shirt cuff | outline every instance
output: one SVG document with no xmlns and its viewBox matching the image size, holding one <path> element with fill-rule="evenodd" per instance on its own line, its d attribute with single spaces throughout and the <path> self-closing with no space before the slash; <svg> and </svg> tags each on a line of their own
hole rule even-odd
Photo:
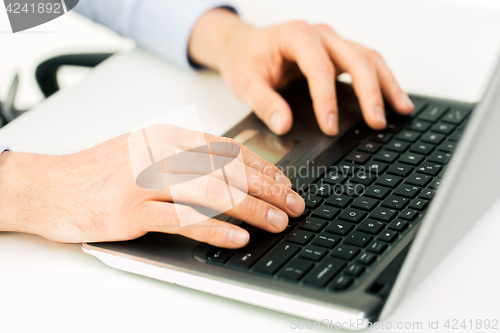
<svg viewBox="0 0 500 333">
<path fill-rule="evenodd" d="M 194 0 L 190 1 L 188 6 L 182 1 L 149 0 L 138 3 L 131 21 L 130 28 L 127 32 L 127 36 L 137 41 L 138 45 L 159 55 L 169 60 L 182 67 L 187 68 L 197 66 L 189 61 L 188 48 L 191 33 L 197 21 L 207 12 L 212 9 L 223 7 L 235 11 L 234 8 L 218 0 Z"/>
<path fill-rule="evenodd" d="M 10 148 L 6 146 L 0 145 L 0 154 L 1 154 L 5 151 L 11 151 L 11 150 Z"/>
</svg>

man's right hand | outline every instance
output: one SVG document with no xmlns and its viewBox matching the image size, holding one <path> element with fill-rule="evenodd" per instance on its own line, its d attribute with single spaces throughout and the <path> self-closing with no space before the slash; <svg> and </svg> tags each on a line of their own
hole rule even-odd
<svg viewBox="0 0 500 333">
<path fill-rule="evenodd" d="M 178 234 L 220 247 L 235 248 L 244 246 L 249 240 L 248 232 L 232 224 L 209 218 L 202 218 L 193 206 L 204 206 L 217 211 L 223 207 L 220 198 L 229 189 L 234 196 L 242 198 L 241 202 L 224 213 L 273 233 L 284 231 L 288 221 L 288 216 L 297 217 L 303 213 L 305 206 L 303 199 L 290 188 L 290 181 L 273 165 L 233 140 L 204 134 L 207 143 L 225 143 L 241 152 L 244 164 L 239 168 L 228 168 L 227 175 L 229 182 L 214 175 L 200 177 L 204 168 L 198 164 L 173 158 L 164 160 L 172 161 L 171 165 L 164 165 L 162 170 L 168 174 L 184 175 L 193 179 L 189 186 L 179 187 L 175 190 L 177 197 L 173 204 L 174 191 L 170 187 L 153 189 L 140 187 L 135 183 L 138 170 L 134 170 L 133 151 L 130 146 L 130 135 L 122 135 L 90 149 L 64 156 L 50 156 L 26 153 L 5 152 L 0 157 L 0 231 L 13 231 L 37 234 L 51 240 L 61 242 L 89 242 L 130 240 L 141 236 L 150 231 Z M 200 133 L 166 125 L 158 125 L 146 129 L 155 163 L 165 158 L 166 150 L 186 151 L 193 137 L 199 137 Z M 213 149 L 208 159 L 216 164 L 226 165 L 227 152 Z M 207 152 L 194 152 L 202 155 Z M 242 177 L 241 169 L 246 177 Z"/>
</svg>

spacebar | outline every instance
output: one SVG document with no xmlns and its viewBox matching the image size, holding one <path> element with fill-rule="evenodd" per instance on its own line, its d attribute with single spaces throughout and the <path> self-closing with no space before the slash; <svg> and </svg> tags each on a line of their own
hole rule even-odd
<svg viewBox="0 0 500 333">
<path fill-rule="evenodd" d="M 298 167 L 295 176 L 291 170 L 287 170 L 288 174 L 295 177 L 291 177 L 292 187 L 299 191 L 319 178 L 324 171 L 331 166 L 336 163 L 350 151 L 359 143 L 359 139 L 345 136 L 342 136 L 334 142 L 324 151 L 313 160 L 309 161 L 307 169 Z"/>
</svg>

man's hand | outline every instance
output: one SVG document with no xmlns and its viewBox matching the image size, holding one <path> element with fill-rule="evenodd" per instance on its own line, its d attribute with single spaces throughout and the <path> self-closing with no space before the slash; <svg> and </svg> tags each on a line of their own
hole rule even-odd
<svg viewBox="0 0 500 333">
<path fill-rule="evenodd" d="M 49 156 L 11 152 L 3 153 L 0 158 L 0 231 L 13 231 L 37 234 L 51 240 L 62 242 L 85 242 L 130 240 L 141 236 L 150 231 L 178 234 L 220 247 L 235 248 L 244 246 L 249 240 L 248 232 L 232 224 L 205 217 L 192 207 L 204 206 L 220 212 L 221 202 L 229 187 L 233 196 L 243 200 L 224 213 L 273 233 L 283 231 L 288 223 L 288 216 L 297 217 L 303 213 L 305 206 L 303 199 L 290 188 L 290 181 L 276 167 L 231 139 L 222 138 L 167 125 L 157 125 L 146 129 L 151 154 L 134 143 L 140 143 L 143 131 L 120 136 L 93 148 L 66 156 Z M 159 175 L 139 173 L 152 165 L 150 157 L 161 166 Z M 214 174 L 201 177 L 214 168 L 227 165 L 226 175 L 228 180 Z M 201 138 L 211 147 L 210 151 L 185 149 L 199 145 L 193 138 Z M 173 204 L 174 188 L 167 185 L 177 178 L 192 180 L 175 187 L 176 200 Z M 229 158 L 231 151 L 241 152 L 242 164 L 233 164 L 233 158 Z M 141 179 L 155 183 L 150 187 L 137 185 Z M 198 161 L 208 161 L 208 166 Z M 220 149 L 220 143 L 228 144 Z"/>
<path fill-rule="evenodd" d="M 289 105 L 275 90 L 299 71 L 307 78 L 317 120 L 322 131 L 328 135 L 336 135 L 338 131 L 338 113 L 335 88 L 335 78 L 341 73 L 346 72 L 351 75 L 354 89 L 358 97 L 365 120 L 374 129 L 384 129 L 386 124 L 383 99 L 383 95 L 397 112 L 407 115 L 413 111 L 413 105 L 407 94 L 401 89 L 382 58 L 377 52 L 341 38 L 327 25 L 310 25 L 300 20 L 259 29 L 250 26 L 242 22 L 236 15 L 225 9 L 214 9 L 203 16 L 196 25 L 190 38 L 189 53 L 193 61 L 219 71 L 228 85 L 239 98 L 252 106 L 258 117 L 266 123 L 271 130 L 280 135 L 289 131 L 292 125 L 292 114 Z"/>
</svg>

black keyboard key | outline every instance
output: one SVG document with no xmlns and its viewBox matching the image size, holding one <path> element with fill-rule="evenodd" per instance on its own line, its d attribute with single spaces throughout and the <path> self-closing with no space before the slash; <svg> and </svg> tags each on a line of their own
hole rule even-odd
<svg viewBox="0 0 500 333">
<path fill-rule="evenodd" d="M 345 195 L 336 195 L 335 193 L 332 195 L 327 199 L 326 198 L 325 204 L 341 208 L 346 208 L 349 204 L 353 199 L 352 197 Z"/>
<path fill-rule="evenodd" d="M 301 216 L 295 217 L 289 217 L 289 221 L 292 221 L 299 222 L 303 220 L 310 215 L 311 211 L 311 210 L 306 208 L 302 214 Z"/>
<path fill-rule="evenodd" d="M 371 186 L 367 188 L 364 195 L 370 197 L 377 199 L 383 199 L 387 194 L 390 190 L 390 189 L 383 186 L 378 185 L 374 184 L 376 185 L 371 185 Z"/>
<path fill-rule="evenodd" d="M 393 195 L 391 195 L 386 199 L 382 202 L 382 206 L 387 207 L 398 210 L 402 210 L 406 205 L 409 201 L 409 199 L 404 197 Z"/>
<path fill-rule="evenodd" d="M 387 174 L 384 174 L 377 179 L 375 183 L 386 187 L 394 188 L 400 183 L 402 179 L 401 177 Z"/>
<path fill-rule="evenodd" d="M 357 263 L 352 263 L 354 264 L 349 265 L 345 271 L 346 274 L 356 277 L 362 274 L 365 269 L 365 266 Z"/>
<path fill-rule="evenodd" d="M 339 169 L 338 171 L 335 167 L 335 169 L 331 169 L 327 172 L 323 178 L 322 177 L 323 182 L 331 184 L 341 184 L 346 178 L 346 176 L 341 173 Z"/>
<path fill-rule="evenodd" d="M 411 221 L 418 215 L 418 211 L 415 211 L 417 210 L 406 208 L 399 216 L 399 218 Z"/>
<path fill-rule="evenodd" d="M 245 223 L 241 223 L 240 225 L 239 223 L 239 227 L 245 230 L 249 233 L 250 237 L 250 239 L 253 239 L 260 234 L 261 230 L 261 229 L 255 226 Z"/>
<path fill-rule="evenodd" d="M 397 219 L 395 220 L 389 224 L 388 228 L 392 230 L 398 231 L 402 231 L 403 230 L 407 227 L 408 223 L 409 222 L 399 219 Z"/>
<path fill-rule="evenodd" d="M 435 122 L 442 116 L 443 116 L 448 109 L 444 106 L 429 105 L 426 109 L 417 116 L 418 119 L 431 122 Z"/>
<path fill-rule="evenodd" d="M 408 177 L 405 181 L 405 183 L 422 187 L 425 187 L 432 179 L 430 176 L 418 173 L 414 173 Z"/>
<path fill-rule="evenodd" d="M 375 154 L 374 159 L 387 163 L 392 163 L 400 156 L 397 153 L 385 150 L 383 150 L 376 155 Z"/>
<path fill-rule="evenodd" d="M 390 230 L 388 230 L 384 232 L 376 239 L 379 240 L 390 243 L 394 241 L 397 238 L 398 234 L 396 231 Z"/>
<path fill-rule="evenodd" d="M 384 221 L 389 221 L 394 217 L 397 212 L 396 210 L 391 209 L 384 207 L 378 207 L 371 213 L 369 217 L 373 219 Z"/>
<path fill-rule="evenodd" d="M 340 175 L 342 175 L 345 177 L 352 177 L 355 173 L 359 166 L 353 163 L 348 161 L 344 161 L 344 162 L 332 167 L 333 172 L 335 172 Z"/>
<path fill-rule="evenodd" d="M 441 180 L 436 178 L 436 179 L 431 182 L 428 187 L 431 189 L 435 189 L 434 190 L 438 188 L 440 184 Z"/>
<path fill-rule="evenodd" d="M 305 230 L 313 232 L 319 232 L 326 224 L 327 226 L 327 222 L 326 220 L 312 217 L 309 217 L 299 224 L 299 228 Z"/>
<path fill-rule="evenodd" d="M 424 199 L 426 200 L 430 200 L 434 197 L 435 193 L 435 190 L 427 188 L 426 187 L 419 195 L 419 197 Z"/>
<path fill-rule="evenodd" d="M 470 114 L 471 110 L 470 108 L 462 108 L 452 107 L 450 111 L 446 113 L 442 120 L 453 124 L 459 124 Z"/>
<path fill-rule="evenodd" d="M 325 230 L 327 232 L 328 232 L 344 236 L 345 235 L 346 235 L 354 228 L 354 224 L 342 221 L 337 220 L 333 220 Z"/>
<path fill-rule="evenodd" d="M 355 197 L 359 196 L 364 194 L 365 189 L 365 185 L 354 183 L 349 181 L 344 184 L 343 184 L 341 188 L 336 188 L 333 195 L 345 195 Z"/>
<path fill-rule="evenodd" d="M 448 123 L 440 122 L 431 127 L 433 128 L 431 130 L 431 131 L 447 135 L 451 133 L 455 128 L 455 126 Z"/>
<path fill-rule="evenodd" d="M 441 170 L 443 166 L 442 164 L 427 162 L 423 162 L 416 170 L 416 171 L 422 173 L 427 174 L 432 176 L 436 176 Z"/>
<path fill-rule="evenodd" d="M 289 221 L 286 228 L 285 229 L 282 233 L 285 234 L 287 234 L 296 227 L 298 220 L 292 219 L 289 218 Z"/>
<path fill-rule="evenodd" d="M 415 166 L 421 163 L 425 157 L 426 156 L 415 153 L 411 152 L 407 152 L 400 157 L 399 162 L 405 163 L 408 164 Z"/>
<path fill-rule="evenodd" d="M 452 141 L 445 141 L 445 142 L 441 144 L 438 148 L 439 151 L 442 151 L 446 153 L 452 153 L 455 149 L 457 143 Z"/>
<path fill-rule="evenodd" d="M 234 254 L 234 250 L 225 249 L 221 248 L 214 247 L 208 251 L 206 255 L 206 259 L 210 262 L 221 264 L 223 264 L 227 262 Z"/>
<path fill-rule="evenodd" d="M 344 261 L 332 258 L 327 258 L 318 265 L 304 278 L 303 283 L 307 285 L 311 285 L 317 287 L 323 287 L 333 279 L 346 265 Z"/>
<path fill-rule="evenodd" d="M 387 173 L 403 177 L 405 177 L 413 171 L 413 167 L 412 167 L 408 165 L 399 163 L 394 163 L 396 164 L 391 165 L 387 171 Z"/>
<path fill-rule="evenodd" d="M 370 235 L 365 233 L 355 231 L 349 235 L 344 241 L 346 244 L 353 245 L 359 247 L 364 247 L 374 238 Z"/>
<path fill-rule="evenodd" d="M 368 141 L 366 141 L 362 143 L 357 147 L 358 150 L 369 153 L 375 153 L 380 149 L 382 145 L 379 143 Z"/>
<path fill-rule="evenodd" d="M 445 135 L 437 133 L 430 132 L 424 133 L 421 138 L 421 141 L 429 143 L 436 145 L 440 144 L 444 139 L 445 137 Z"/>
<path fill-rule="evenodd" d="M 359 197 L 352 203 L 352 207 L 361 209 L 369 211 L 370 210 L 378 204 L 378 200 L 362 196 L 363 197 Z"/>
<path fill-rule="evenodd" d="M 308 243 L 314 236 L 315 235 L 311 232 L 296 229 L 287 236 L 285 240 L 289 242 L 295 243 L 300 245 L 304 245 Z"/>
<path fill-rule="evenodd" d="M 419 115 L 420 112 L 426 108 L 428 104 L 426 100 L 424 99 L 412 96 L 413 97 L 410 97 L 414 105 L 414 110 L 412 114 L 411 113 L 411 117 L 415 117 L 415 116 Z"/>
<path fill-rule="evenodd" d="M 378 177 L 380 175 L 386 170 L 389 165 L 386 163 L 378 161 L 370 161 L 364 165 L 365 169 L 365 172 L 370 175 L 374 175 Z"/>
<path fill-rule="evenodd" d="M 375 173 L 371 173 L 366 170 L 367 171 L 363 171 L 359 170 L 356 174 L 351 180 L 352 182 L 362 184 L 367 186 L 371 184 L 378 176 L 379 175 Z"/>
<path fill-rule="evenodd" d="M 346 137 L 347 136 L 359 139 L 363 139 L 367 136 L 373 131 L 364 124 L 365 123 L 361 123 L 357 125 L 352 129 L 348 132 L 346 133 Z"/>
<path fill-rule="evenodd" d="M 376 235 L 385 227 L 385 223 L 378 221 L 370 219 L 365 219 L 364 221 L 359 224 L 356 230 Z"/>
<path fill-rule="evenodd" d="M 302 250 L 299 254 L 299 257 L 303 258 L 308 260 L 317 261 L 321 260 L 328 251 L 327 249 L 311 245 Z"/>
<path fill-rule="evenodd" d="M 281 238 L 280 234 L 266 233 L 262 234 L 254 240 L 247 246 L 243 248 L 236 252 L 234 256 L 229 260 L 228 265 L 240 268 L 247 269 L 257 261 L 261 257 Z"/>
<path fill-rule="evenodd" d="M 350 261 L 351 260 L 359 253 L 359 249 L 356 247 L 344 244 L 341 244 L 338 246 L 332 251 L 331 256 L 343 259 Z"/>
<path fill-rule="evenodd" d="M 436 146 L 432 144 L 420 141 L 411 146 L 410 151 L 424 155 L 428 155 L 433 151 Z"/>
<path fill-rule="evenodd" d="M 420 188 L 416 186 L 407 184 L 402 184 L 395 190 L 393 194 L 409 198 L 413 198 L 417 196 L 417 195 L 420 190 Z"/>
<path fill-rule="evenodd" d="M 363 264 L 368 266 L 369 265 L 376 259 L 376 255 L 372 253 L 367 252 L 363 252 L 357 259 L 357 261 Z"/>
<path fill-rule="evenodd" d="M 338 218 L 344 220 L 351 222 L 357 223 L 366 216 L 366 212 L 363 211 L 358 209 L 351 208 L 347 208 L 342 211 L 343 212 L 339 214 Z"/>
<path fill-rule="evenodd" d="M 330 196 L 332 192 L 333 194 L 334 188 L 335 187 L 331 184 L 325 183 L 321 180 L 319 182 L 312 184 L 308 185 L 307 190 L 308 188 L 308 194 L 310 195 L 322 197 L 324 198 Z"/>
<path fill-rule="evenodd" d="M 444 164 L 448 163 L 451 157 L 451 154 L 449 153 L 439 151 L 435 151 L 434 153 L 429 156 L 428 161 L 438 163 Z"/>
<path fill-rule="evenodd" d="M 272 250 L 266 255 L 254 266 L 253 271 L 269 275 L 273 275 L 290 259 L 300 250 L 300 247 L 292 244 L 288 244 L 282 242 Z"/>
<path fill-rule="evenodd" d="M 414 142 L 419 138 L 420 134 L 419 132 L 409 130 L 405 130 L 401 132 L 396 136 L 397 139 L 406 141 L 410 142 Z"/>
<path fill-rule="evenodd" d="M 303 198 L 305 202 L 305 206 L 310 209 L 313 209 L 317 208 L 320 204 L 322 200 L 322 198 L 320 197 L 307 194 L 308 195 L 303 196 Z"/>
<path fill-rule="evenodd" d="M 339 212 L 340 210 L 337 208 L 327 205 L 323 204 L 317 208 L 313 211 L 312 216 L 323 219 L 330 220 L 334 218 Z"/>
<path fill-rule="evenodd" d="M 358 151 L 353 151 L 353 152 L 348 155 L 347 154 L 346 160 L 349 161 L 362 164 L 366 162 L 370 157 L 370 155 L 366 153 Z"/>
<path fill-rule="evenodd" d="M 339 277 L 335 278 L 333 282 L 329 287 L 330 290 L 335 291 L 340 291 L 345 289 L 349 287 L 353 282 L 353 278 L 349 277 L 345 275 L 340 275 Z"/>
<path fill-rule="evenodd" d="M 393 140 L 384 147 L 384 148 L 388 150 L 393 151 L 400 153 L 402 153 L 406 151 L 410 145 L 410 143 L 399 140 L 395 139 L 397 140 Z"/>
<path fill-rule="evenodd" d="M 431 123 L 425 121 L 417 120 L 419 119 L 414 119 L 410 124 L 409 129 L 414 131 L 423 132 L 427 131 L 431 125 Z"/>
<path fill-rule="evenodd" d="M 367 249 L 369 251 L 378 254 L 382 253 L 387 247 L 387 243 L 377 240 L 376 240 L 370 244 Z"/>
<path fill-rule="evenodd" d="M 340 236 L 333 235 L 326 232 L 324 232 L 319 235 L 313 240 L 312 244 L 330 249 L 331 249 L 340 242 L 341 238 Z"/>
<path fill-rule="evenodd" d="M 278 278 L 285 279 L 293 281 L 297 281 L 301 279 L 314 265 L 314 263 L 310 261 L 304 259 L 296 258 L 291 261 L 287 264 L 285 266 L 278 274 Z"/>
<path fill-rule="evenodd" d="M 420 198 L 417 198 L 413 200 L 409 206 L 409 208 L 413 209 L 420 210 L 424 209 L 427 205 L 428 201 L 424 199 Z"/>
<path fill-rule="evenodd" d="M 463 133 L 462 131 L 455 131 L 453 134 L 448 137 L 448 140 L 453 141 L 459 141 Z"/>
<path fill-rule="evenodd" d="M 384 143 L 389 141 L 392 137 L 393 136 L 391 133 L 385 132 L 374 132 L 371 136 L 370 134 L 369 140 L 380 142 Z"/>
</svg>

